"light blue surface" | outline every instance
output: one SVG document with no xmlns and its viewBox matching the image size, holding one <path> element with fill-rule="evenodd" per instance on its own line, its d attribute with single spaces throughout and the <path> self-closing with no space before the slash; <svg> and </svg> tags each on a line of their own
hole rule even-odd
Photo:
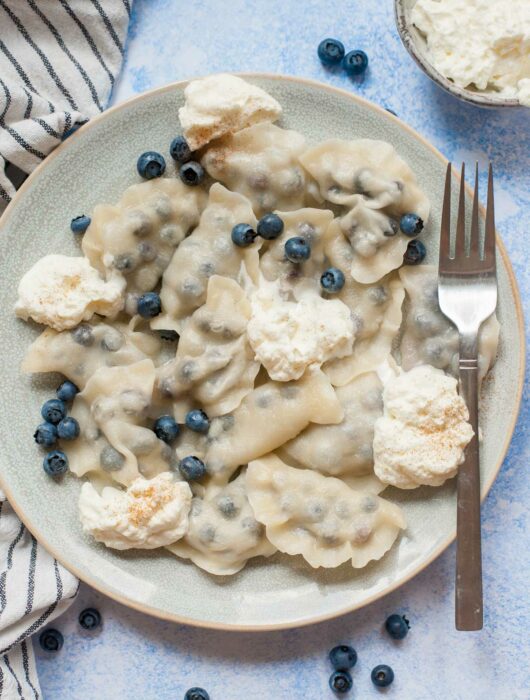
<svg viewBox="0 0 530 700">
<path fill-rule="evenodd" d="M 319 700 L 334 697 L 326 686 L 330 670 L 325 654 L 334 643 L 353 642 L 360 659 L 354 671 L 354 692 L 347 696 L 360 699 L 384 697 L 408 700 L 529 700 L 530 615 L 529 606 L 530 540 L 530 485 L 528 425 L 530 410 L 527 388 L 525 402 L 506 463 L 484 507 L 485 630 L 479 633 L 455 633 L 453 626 L 453 547 L 405 587 L 367 608 L 335 621 L 299 630 L 255 635 L 203 631 L 158 621 L 118 605 L 82 585 L 78 601 L 55 625 L 65 633 L 65 645 L 59 656 L 45 657 L 38 651 L 38 664 L 45 700 L 133 700 L 181 700 L 187 687 L 200 684 L 210 692 L 211 700 Z M 414 65 L 399 40 L 394 26 L 392 0 L 359 0 L 349 3 L 316 0 L 192 0 L 136 0 L 123 75 L 113 102 L 168 82 L 222 70 L 275 72 L 311 78 L 348 89 L 393 110 L 453 160 L 495 164 L 497 223 L 513 261 L 528 318 L 530 296 L 529 233 L 530 225 L 530 110 L 489 111 L 466 105 L 443 93 Z M 316 56 L 317 43 L 326 36 L 337 36 L 350 48 L 363 48 L 370 55 L 370 71 L 363 83 L 352 83 L 344 75 L 323 70 Z M 413 630 L 402 643 L 392 643 L 381 630 L 386 615 L 395 611 L 408 612 Z M 104 625 L 99 634 L 81 634 L 75 619 L 85 605 L 95 605 L 103 613 Z M 370 685 L 370 669 L 379 662 L 392 665 L 397 676 L 394 685 L 383 695 Z"/>
</svg>

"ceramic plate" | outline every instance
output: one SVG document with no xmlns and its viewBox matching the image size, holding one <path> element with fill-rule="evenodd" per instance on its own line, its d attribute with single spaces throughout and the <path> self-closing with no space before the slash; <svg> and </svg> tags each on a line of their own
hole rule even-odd
<svg viewBox="0 0 530 700">
<path fill-rule="evenodd" d="M 253 561 L 239 574 L 226 578 L 210 576 L 191 564 L 163 552 L 117 552 L 96 544 L 83 534 L 77 517 L 77 498 L 81 482 L 70 476 L 58 484 L 47 478 L 41 467 L 42 456 L 31 438 L 42 403 L 56 387 L 59 376 L 33 378 L 20 374 L 20 359 L 40 329 L 16 319 L 13 312 L 18 281 L 32 264 L 49 252 L 79 254 L 79 248 L 68 228 L 72 216 L 91 211 L 98 202 L 115 202 L 126 187 L 139 180 L 135 165 L 138 154 L 151 148 L 167 155 L 169 143 L 178 131 L 177 108 L 182 105 L 184 83 L 177 83 L 139 96 L 104 113 L 74 134 L 28 179 L 1 220 L 0 322 L 2 390 L 0 400 L 0 457 L 2 486 L 26 526 L 65 566 L 89 584 L 121 602 L 159 617 L 202 626 L 229 629 L 268 629 L 308 624 L 359 608 L 392 590 L 420 571 L 449 545 L 455 534 L 455 483 L 433 490 L 426 488 L 410 491 L 387 490 L 385 496 L 403 506 L 409 525 L 406 533 L 382 560 L 358 571 L 346 564 L 334 570 L 313 570 L 299 557 L 281 556 Z M 270 92 L 284 107 L 283 125 L 303 132 L 311 143 L 330 137 L 383 139 L 393 144 L 412 167 L 432 203 L 432 215 L 424 236 L 431 261 L 435 260 L 446 161 L 425 141 L 391 114 L 349 93 L 313 82 L 277 76 L 251 75 L 246 78 Z M 484 439 L 482 455 L 483 495 L 488 491 L 499 469 L 512 434 L 520 400 L 524 364 L 523 323 L 519 297 L 509 260 L 499 241 L 499 313 L 502 329 L 497 365 L 485 384 L 482 409 Z"/>
</svg>

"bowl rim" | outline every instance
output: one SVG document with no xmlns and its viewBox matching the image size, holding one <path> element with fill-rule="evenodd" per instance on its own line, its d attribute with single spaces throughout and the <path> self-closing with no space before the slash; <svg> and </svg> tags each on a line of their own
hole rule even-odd
<svg viewBox="0 0 530 700">
<path fill-rule="evenodd" d="M 65 562 L 60 552 L 39 535 L 39 529 L 23 512 L 0 471 L 0 484 L 11 506 L 25 526 L 56 560 L 83 582 L 117 602 L 131 608 L 159 619 L 200 628 L 233 632 L 268 632 L 309 626 L 337 618 L 367 606 L 399 588 L 420 573 L 445 551 L 456 538 L 456 530 L 435 548 L 427 559 L 382 591 L 375 592 L 365 600 L 351 603 L 336 610 L 306 619 L 268 624 L 242 624 L 222 623 L 199 620 L 156 608 L 128 597 L 94 580 L 89 572 L 80 571 L 77 567 Z M 496 231 L 497 249 L 502 258 L 515 303 L 515 310 L 520 341 L 517 356 L 520 361 L 519 374 L 515 393 L 516 399 L 509 429 L 506 434 L 499 459 L 489 480 L 482 485 L 483 491 L 481 502 L 485 499 L 500 471 L 513 436 L 521 405 L 524 382 L 526 354 L 524 314 L 518 286 L 509 256 L 500 236 Z M 22 199 L 34 180 L 44 171 L 51 160 L 68 148 L 73 139 L 77 139 L 112 113 L 127 109 L 132 105 L 161 94 L 184 88 L 190 82 L 206 76 L 199 76 L 167 84 L 139 94 L 111 107 L 88 121 L 58 146 L 28 177 L 17 192 L 0 218 L 0 235 L 16 204 Z M 380 106 L 344 89 L 331 86 L 312 79 L 262 72 L 234 72 L 233 74 L 248 80 L 259 79 L 282 82 L 292 82 L 328 92 L 331 97 L 336 96 L 348 99 L 388 119 L 397 121 L 400 127 L 426 147 L 447 167 L 448 161 L 439 150 L 410 126 Z M 465 182 L 466 193 L 471 199 L 473 194 L 471 187 Z M 485 219 L 485 207 L 479 203 L 479 215 Z M 460 174 L 453 168 L 453 175 L 460 183 Z"/>
<path fill-rule="evenodd" d="M 458 86 L 441 73 L 418 51 L 415 38 L 410 28 L 410 24 L 404 0 L 394 0 L 394 12 L 397 30 L 403 44 L 416 63 L 436 84 L 447 92 L 468 103 L 487 108 L 524 107 L 517 99 L 507 98 L 497 98 L 488 95 L 483 92 L 477 92 Z"/>
</svg>

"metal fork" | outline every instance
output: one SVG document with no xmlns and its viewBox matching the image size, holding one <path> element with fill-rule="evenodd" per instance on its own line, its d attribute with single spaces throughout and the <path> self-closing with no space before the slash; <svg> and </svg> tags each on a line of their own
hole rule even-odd
<svg viewBox="0 0 530 700">
<path fill-rule="evenodd" d="M 478 424 L 478 336 L 481 325 L 495 310 L 497 303 L 493 176 L 492 165 L 489 166 L 487 208 L 483 246 L 479 243 L 478 162 L 476 168 L 471 228 L 467 241 L 465 227 L 465 164 L 462 168 L 457 223 L 453 246 L 451 242 L 450 212 L 451 206 L 451 165 L 449 162 L 446 176 L 440 239 L 438 293 L 440 309 L 456 326 L 459 332 L 459 358 L 460 392 L 466 402 L 474 435 L 465 452 L 465 460 L 459 469 L 457 480 L 457 539 L 455 613 L 455 623 L 458 630 L 482 630 L 483 618 L 480 508 L 480 486 Z"/>
</svg>

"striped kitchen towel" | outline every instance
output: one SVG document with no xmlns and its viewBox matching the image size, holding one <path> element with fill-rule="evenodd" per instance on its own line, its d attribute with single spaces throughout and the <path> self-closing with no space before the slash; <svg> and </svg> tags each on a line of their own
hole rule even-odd
<svg viewBox="0 0 530 700">
<path fill-rule="evenodd" d="M 0 214 L 15 193 L 15 187 L 5 170 L 29 173 L 75 128 L 103 110 L 107 104 L 122 62 L 132 0 L 0 0 Z M 30 636 L 37 633 L 68 607 L 77 593 L 78 581 L 38 544 L 22 524 L 0 490 L 0 700 L 41 698 Z"/>
</svg>

